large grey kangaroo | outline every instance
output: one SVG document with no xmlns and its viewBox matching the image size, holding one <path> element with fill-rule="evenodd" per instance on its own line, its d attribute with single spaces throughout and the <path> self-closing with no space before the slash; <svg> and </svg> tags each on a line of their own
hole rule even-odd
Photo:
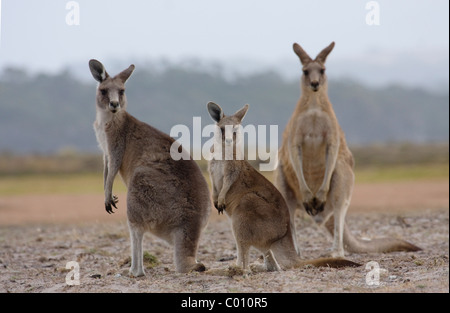
<svg viewBox="0 0 450 313">
<path fill-rule="evenodd" d="M 191 159 L 175 161 L 171 158 L 170 149 L 175 140 L 162 132 L 135 118 L 126 111 L 127 101 L 125 94 L 125 83 L 136 68 L 132 65 L 114 77 L 109 76 L 102 64 L 96 60 L 90 60 L 89 65 L 92 75 L 99 83 L 96 95 L 96 119 L 94 125 L 96 136 L 104 155 L 104 174 L 105 208 L 108 213 L 112 213 L 118 200 L 112 193 L 114 178 L 119 172 L 128 190 L 127 197 L 127 216 L 131 240 L 132 257 L 130 274 L 137 277 L 145 275 L 143 265 L 142 243 L 144 232 L 149 231 L 174 245 L 174 256 L 175 264 L 177 272 L 201 271 L 205 270 L 204 265 L 196 262 L 196 256 L 200 234 L 206 225 L 212 206 L 208 185 L 197 164 Z"/>
<path fill-rule="evenodd" d="M 368 241 L 359 240 L 352 235 L 345 222 L 346 213 L 350 203 L 354 182 L 354 160 L 351 152 L 347 146 L 344 133 L 339 125 L 327 93 L 327 78 L 325 72 L 325 63 L 328 55 L 334 47 L 334 41 L 329 46 L 324 49 L 313 60 L 298 44 L 294 44 L 294 51 L 300 59 L 303 69 L 303 73 L 301 81 L 301 96 L 284 132 L 282 145 L 279 151 L 279 165 L 276 172 L 275 184 L 285 198 L 289 207 L 291 218 L 291 226 L 295 244 L 296 240 L 294 221 L 294 215 L 297 208 L 305 209 L 320 224 L 324 224 L 326 228 L 334 237 L 331 255 L 344 257 L 344 243 L 346 249 L 351 252 L 380 252 L 403 251 L 416 251 L 421 249 L 403 240 L 391 238 L 381 238 Z M 296 243 L 297 253 L 300 253 Z"/>
<path fill-rule="evenodd" d="M 225 211 L 231 221 L 233 234 L 235 238 L 238 252 L 237 264 L 247 271 L 249 262 L 249 250 L 251 246 L 257 248 L 263 255 L 266 269 L 270 271 L 299 267 L 309 264 L 315 266 L 337 267 L 350 266 L 359 266 L 359 264 L 344 259 L 328 258 L 309 260 L 301 260 L 296 252 L 291 231 L 289 211 L 284 199 L 276 187 L 250 165 L 244 158 L 241 150 L 242 134 L 239 127 L 248 109 L 248 104 L 231 116 L 225 116 L 221 107 L 210 101 L 207 106 L 210 115 L 217 124 L 214 145 L 212 149 L 213 157 L 209 165 L 209 169 L 212 183 L 214 203 L 219 213 Z"/>
</svg>

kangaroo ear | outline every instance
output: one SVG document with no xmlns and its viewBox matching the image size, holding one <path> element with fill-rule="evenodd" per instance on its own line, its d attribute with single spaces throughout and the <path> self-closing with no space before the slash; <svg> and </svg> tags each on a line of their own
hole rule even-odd
<svg viewBox="0 0 450 313">
<path fill-rule="evenodd" d="M 224 114 L 222 108 L 217 104 L 213 102 L 210 102 L 207 104 L 207 108 L 210 115 L 215 122 L 219 122 L 224 116 Z"/>
<path fill-rule="evenodd" d="M 127 81 L 133 72 L 135 68 L 136 67 L 132 64 L 126 69 L 117 75 L 122 81 L 124 84 Z"/>
<path fill-rule="evenodd" d="M 241 121 L 242 121 L 246 114 L 249 108 L 249 104 L 245 104 L 244 107 L 237 111 L 237 112 L 233 115 L 237 118 Z"/>
<path fill-rule="evenodd" d="M 300 59 L 302 65 L 306 65 L 308 63 L 312 61 L 311 57 L 307 54 L 299 44 L 295 43 L 294 43 L 293 47 L 294 51 Z"/>
<path fill-rule="evenodd" d="M 322 50 L 317 56 L 315 60 L 324 64 L 326 61 L 326 59 L 329 54 L 333 49 L 335 45 L 335 44 L 334 40 L 330 45 Z"/>
<path fill-rule="evenodd" d="M 93 59 L 92 58 L 89 62 L 89 66 L 92 76 L 93 74 L 94 79 L 101 83 L 102 82 L 109 77 L 108 73 L 106 72 L 105 68 L 102 63 L 97 60 Z"/>
</svg>

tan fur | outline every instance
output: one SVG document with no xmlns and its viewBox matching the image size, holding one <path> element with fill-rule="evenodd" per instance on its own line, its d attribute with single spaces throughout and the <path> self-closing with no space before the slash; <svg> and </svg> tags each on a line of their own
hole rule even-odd
<svg viewBox="0 0 450 313">
<path fill-rule="evenodd" d="M 206 225 L 212 204 L 207 184 L 197 164 L 192 159 L 175 161 L 171 158 L 170 151 L 174 139 L 154 128 L 138 120 L 126 112 L 127 101 L 125 94 L 125 83 L 134 69 L 133 65 L 114 77 L 109 76 L 101 63 L 92 59 L 89 64 L 92 75 L 100 83 L 97 89 L 96 104 L 97 115 L 94 127 L 99 144 L 104 153 L 104 174 L 105 206 L 107 213 L 112 213 L 118 200 L 112 193 L 114 178 L 119 172 L 128 189 L 127 200 L 127 215 L 132 247 L 132 258 L 130 274 L 134 276 L 144 276 L 142 246 L 143 233 L 149 231 L 174 245 L 174 255 L 176 268 L 178 272 L 201 271 L 205 269 L 204 265 L 196 261 L 198 242 L 201 232 Z"/>
<path fill-rule="evenodd" d="M 327 46 L 313 61 L 299 44 L 294 44 L 294 51 L 298 56 L 303 66 L 303 73 L 301 85 L 302 93 L 297 105 L 283 134 L 283 141 L 279 153 L 279 165 L 276 172 L 275 183 L 287 202 L 290 211 L 292 232 L 297 253 L 301 254 L 296 243 L 295 227 L 293 223 L 296 208 L 305 209 L 320 224 L 327 224 L 327 228 L 334 237 L 331 255 L 335 257 L 344 257 L 344 243 L 348 251 L 361 252 L 365 251 L 369 252 L 374 251 L 378 252 L 403 250 L 410 251 L 415 251 L 419 248 L 404 241 L 387 239 L 363 243 L 352 236 L 345 224 L 345 216 L 350 203 L 354 182 L 354 160 L 352 154 L 347 146 L 344 133 L 339 125 L 327 92 L 327 78 L 325 74 L 325 60 L 334 47 L 334 42 Z M 328 221 L 333 214 L 332 222 Z"/>
<path fill-rule="evenodd" d="M 354 266 L 358 264 L 342 259 L 322 259 L 305 261 L 300 259 L 296 252 L 292 238 L 289 211 L 286 203 L 279 191 L 262 175 L 258 172 L 245 160 L 239 160 L 236 156 L 242 153 L 239 149 L 240 132 L 236 134 L 232 143 L 226 141 L 226 135 L 224 129 L 226 125 L 239 126 L 248 109 L 248 105 L 231 116 L 225 116 L 221 108 L 217 104 L 210 102 L 207 106 L 211 116 L 217 123 L 216 138 L 222 146 L 222 155 L 218 155 L 216 151 L 209 165 L 209 169 L 213 186 L 213 199 L 218 212 L 225 211 L 231 221 L 233 233 L 236 241 L 238 253 L 237 265 L 248 270 L 249 260 L 249 250 L 251 246 L 257 248 L 263 255 L 266 268 L 270 271 L 298 267 L 306 265 L 339 267 L 344 266 Z M 226 144 L 233 145 L 233 160 L 225 160 Z"/>
</svg>

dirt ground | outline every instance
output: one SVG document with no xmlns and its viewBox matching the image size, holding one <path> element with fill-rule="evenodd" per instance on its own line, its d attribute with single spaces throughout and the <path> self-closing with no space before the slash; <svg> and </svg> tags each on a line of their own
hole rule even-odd
<svg viewBox="0 0 450 313">
<path fill-rule="evenodd" d="M 386 254 L 348 254 L 347 258 L 363 265 L 357 268 L 333 269 L 329 268 L 303 268 L 279 272 L 256 272 L 242 273 L 234 269 L 236 250 L 233 237 L 227 219 L 212 212 L 209 223 L 201 238 L 197 259 L 205 264 L 209 271 L 202 273 L 179 274 L 174 271 L 172 246 L 149 234 L 144 237 L 144 250 L 156 257 L 147 262 L 146 276 L 141 278 L 128 277 L 130 247 L 126 216 L 125 194 L 119 194 L 119 209 L 113 216 L 104 212 L 102 195 L 36 195 L 0 198 L 0 293 L 11 292 L 196 292 L 204 293 L 235 292 L 449 292 L 449 181 L 426 182 L 363 184 L 356 185 L 347 223 L 355 235 L 366 238 L 388 236 L 406 239 L 422 248 L 420 252 L 398 252 Z M 331 238 L 307 217 L 298 214 L 296 220 L 299 242 L 305 259 L 319 257 L 323 251 L 331 247 Z M 79 262 L 80 285 L 70 286 L 66 283 L 66 276 L 73 277 L 66 264 L 71 261 Z M 378 262 L 380 276 L 378 285 L 368 285 L 375 276 L 370 276 L 371 269 L 365 267 L 371 261 Z M 262 262 L 256 250 L 252 250 L 251 261 L 257 264 Z M 218 274 L 214 269 L 224 269 Z"/>
</svg>

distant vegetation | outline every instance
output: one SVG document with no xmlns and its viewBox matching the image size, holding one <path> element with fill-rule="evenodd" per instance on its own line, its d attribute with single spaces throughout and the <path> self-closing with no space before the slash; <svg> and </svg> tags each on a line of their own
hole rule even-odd
<svg viewBox="0 0 450 313">
<path fill-rule="evenodd" d="M 103 193 L 102 158 L 100 154 L 79 154 L 74 151 L 67 151 L 52 155 L 24 155 L 0 154 L 0 197 L 5 196 L 31 194 L 62 194 Z M 415 145 L 410 144 L 398 145 L 388 144 L 390 145 L 375 145 L 364 147 L 351 147 L 356 161 L 356 183 L 370 183 L 375 182 L 449 180 L 449 146 L 445 144 L 437 144 Z M 116 178 L 114 193 L 126 192 L 126 189 L 120 178 Z M 208 182 L 210 176 L 207 172 L 207 162 L 203 160 L 198 162 Z M 262 172 L 268 179 L 273 180 L 273 172 Z M 252 165 L 258 165 L 254 161 Z"/>
<path fill-rule="evenodd" d="M 0 176 L 23 176 L 44 174 L 49 175 L 92 174 L 98 175 L 101 179 L 101 173 L 103 169 L 102 156 L 98 153 L 87 154 L 74 151 L 66 150 L 57 154 L 49 155 L 32 154 L 26 155 L 19 155 L 6 153 L 0 154 Z M 357 170 L 362 170 L 370 168 L 392 168 L 417 166 L 440 165 L 449 164 L 449 144 L 378 144 L 369 146 L 356 146 L 350 147 L 355 158 Z M 197 162 L 202 170 L 206 172 L 207 168 L 207 163 L 204 159 Z M 259 161 L 253 161 L 252 163 L 256 168 Z M 440 175 L 444 177 L 448 176 L 448 167 L 447 172 Z"/>
<path fill-rule="evenodd" d="M 137 65 L 137 69 L 128 82 L 127 89 L 129 112 L 144 121 L 168 133 L 173 125 L 180 124 L 191 126 L 193 116 L 201 116 L 203 126 L 212 123 L 206 112 L 206 102 L 213 100 L 232 111 L 239 108 L 245 103 L 250 103 L 250 110 L 245 120 L 247 124 L 278 125 L 280 137 L 300 95 L 299 80 L 287 81 L 275 72 L 269 71 L 228 79 L 219 71 L 168 66 L 163 69 L 141 68 Z M 0 152 L 14 154 L 32 153 L 37 154 L 52 154 L 62 151 L 99 152 L 92 126 L 95 116 L 94 101 L 96 82 L 86 83 L 73 77 L 70 72 L 31 75 L 22 69 L 10 68 L 3 71 L 0 80 Z M 392 86 L 377 89 L 369 88 L 347 80 L 335 80 L 329 82 L 329 94 L 341 125 L 346 134 L 349 144 L 365 146 L 376 143 L 397 142 L 421 143 L 430 141 L 447 143 L 449 136 L 449 95 L 434 94 L 425 90 Z"/>
</svg>

